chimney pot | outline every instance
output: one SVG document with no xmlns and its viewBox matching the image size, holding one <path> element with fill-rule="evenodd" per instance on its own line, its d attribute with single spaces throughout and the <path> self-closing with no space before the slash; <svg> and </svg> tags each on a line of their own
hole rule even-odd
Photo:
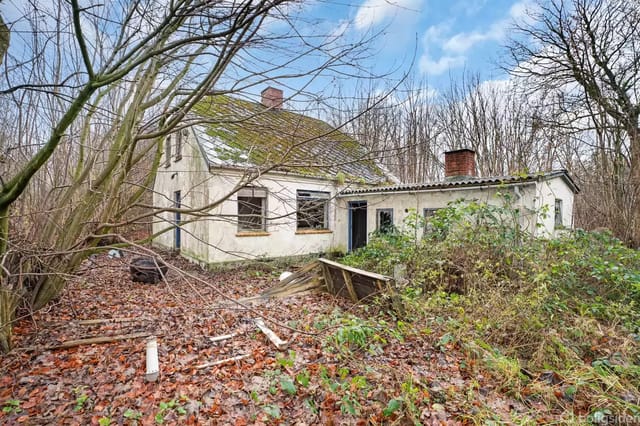
<svg viewBox="0 0 640 426">
<path fill-rule="evenodd" d="M 468 149 L 460 149 L 451 151 L 445 152 L 445 179 L 448 180 L 462 179 L 476 176 L 475 155 L 475 151 Z"/>
<path fill-rule="evenodd" d="M 283 96 L 283 91 L 279 89 L 269 86 L 261 92 L 261 101 L 264 106 L 268 108 L 277 109 L 281 109 L 284 101 Z"/>
</svg>

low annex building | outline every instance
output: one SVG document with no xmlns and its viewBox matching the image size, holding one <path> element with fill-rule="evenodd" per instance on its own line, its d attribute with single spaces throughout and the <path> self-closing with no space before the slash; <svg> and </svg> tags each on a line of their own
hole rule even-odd
<svg viewBox="0 0 640 426">
<path fill-rule="evenodd" d="M 196 106 L 187 126 L 167 137 L 161 165 L 154 186 L 154 205 L 169 209 L 157 215 L 153 228 L 155 245 L 180 251 L 183 256 L 202 264 L 208 264 L 248 259 L 282 257 L 355 249 L 366 244 L 371 232 L 390 225 L 400 226 L 408 215 L 415 211 L 427 217 L 450 202 L 463 198 L 498 204 L 502 202 L 499 192 L 509 191 L 521 214 L 521 223 L 535 235 L 551 235 L 559 228 L 572 228 L 573 198 L 578 189 L 565 170 L 522 175 L 484 178 L 476 176 L 475 153 L 469 149 L 445 153 L 445 182 L 405 185 L 375 161 L 357 141 L 323 121 L 284 109 L 284 98 L 281 90 L 270 87 L 263 91 L 261 103 L 251 102 L 226 95 L 210 95 Z M 546 217 L 538 215 L 545 205 L 550 212 Z"/>
</svg>

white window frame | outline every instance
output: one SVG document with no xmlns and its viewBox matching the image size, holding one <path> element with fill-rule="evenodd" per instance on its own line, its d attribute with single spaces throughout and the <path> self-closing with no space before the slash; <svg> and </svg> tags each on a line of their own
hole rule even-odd
<svg viewBox="0 0 640 426">
<path fill-rule="evenodd" d="M 244 187 L 237 192 L 237 214 L 238 232 L 266 232 L 267 228 L 266 220 L 267 212 L 268 189 L 260 187 Z M 242 219 L 244 217 L 250 217 L 254 218 L 259 215 L 256 213 L 244 213 L 240 210 L 244 207 L 257 207 L 257 205 L 251 204 L 250 199 L 261 199 L 260 212 L 259 216 L 261 219 L 260 223 Z"/>
<path fill-rule="evenodd" d="M 329 201 L 332 193 L 323 191 L 301 190 L 297 190 L 296 195 L 296 231 L 313 230 L 329 230 Z M 301 222 L 309 224 L 309 219 L 305 220 L 304 215 L 303 208 L 301 207 L 301 203 L 315 203 L 322 203 L 323 207 L 323 222 L 321 226 L 301 226 Z"/>
</svg>

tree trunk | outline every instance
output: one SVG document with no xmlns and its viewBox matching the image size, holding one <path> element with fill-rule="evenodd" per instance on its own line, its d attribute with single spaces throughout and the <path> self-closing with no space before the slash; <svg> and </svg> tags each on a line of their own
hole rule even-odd
<svg viewBox="0 0 640 426">
<path fill-rule="evenodd" d="M 630 223 L 628 223 L 630 231 L 630 242 L 633 248 L 640 248 L 640 129 L 636 124 L 632 124 L 627 132 L 630 140 L 630 171 L 629 178 L 630 206 Z M 638 123 L 638 116 L 632 118 L 634 123 Z"/>
<path fill-rule="evenodd" d="M 18 305 L 19 298 L 16 293 L 9 289 L 0 287 L 0 352 L 5 353 L 12 349 L 12 328 L 16 310 Z M 4 286 L 4 281 L 0 285 Z"/>
</svg>

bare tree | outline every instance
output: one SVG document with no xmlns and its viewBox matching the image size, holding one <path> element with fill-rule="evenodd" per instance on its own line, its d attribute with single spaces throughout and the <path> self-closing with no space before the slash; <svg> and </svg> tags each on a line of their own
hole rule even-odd
<svg viewBox="0 0 640 426">
<path fill-rule="evenodd" d="M 616 191 L 615 209 L 621 213 L 617 219 L 624 222 L 619 230 L 625 229 L 618 236 L 636 245 L 640 244 L 640 102 L 640 48 L 640 9 L 636 1 L 616 0 L 554 0 L 548 3 L 542 1 L 531 12 L 530 20 L 517 26 L 515 36 L 509 47 L 513 75 L 524 79 L 532 90 L 542 94 L 547 106 L 553 113 L 550 122 L 559 127 L 596 131 L 597 136 L 588 138 L 599 153 L 593 152 L 594 164 L 600 164 L 599 171 L 609 173 L 605 176 L 615 184 L 610 189 Z M 609 158 L 604 163 L 602 154 Z"/>
<path fill-rule="evenodd" d="M 11 325 L 20 302 L 37 310 L 61 293 L 66 279 L 114 227 L 129 222 L 124 216 L 139 202 L 152 185 L 166 135 L 189 125 L 188 112 L 206 95 L 243 91 L 277 77 L 292 78 L 309 75 L 310 79 L 335 67 L 343 74 L 349 61 L 348 54 L 359 51 L 358 42 L 342 46 L 335 36 L 306 37 L 292 17 L 297 2 L 288 0 L 222 2 L 185 0 L 170 1 L 144 0 L 80 6 L 77 0 L 27 3 L 16 20 L 7 24 L 10 31 L 21 38 L 10 46 L 4 65 L 4 77 L 0 85 L 3 122 L 13 124 L 0 132 L 2 155 L 11 160 L 1 163 L 0 214 L 0 349 L 10 349 Z M 217 200 L 207 206 L 198 206 L 197 211 L 205 211 L 221 201 Z M 305 68 L 296 68 L 302 59 L 307 60 Z"/>
</svg>

